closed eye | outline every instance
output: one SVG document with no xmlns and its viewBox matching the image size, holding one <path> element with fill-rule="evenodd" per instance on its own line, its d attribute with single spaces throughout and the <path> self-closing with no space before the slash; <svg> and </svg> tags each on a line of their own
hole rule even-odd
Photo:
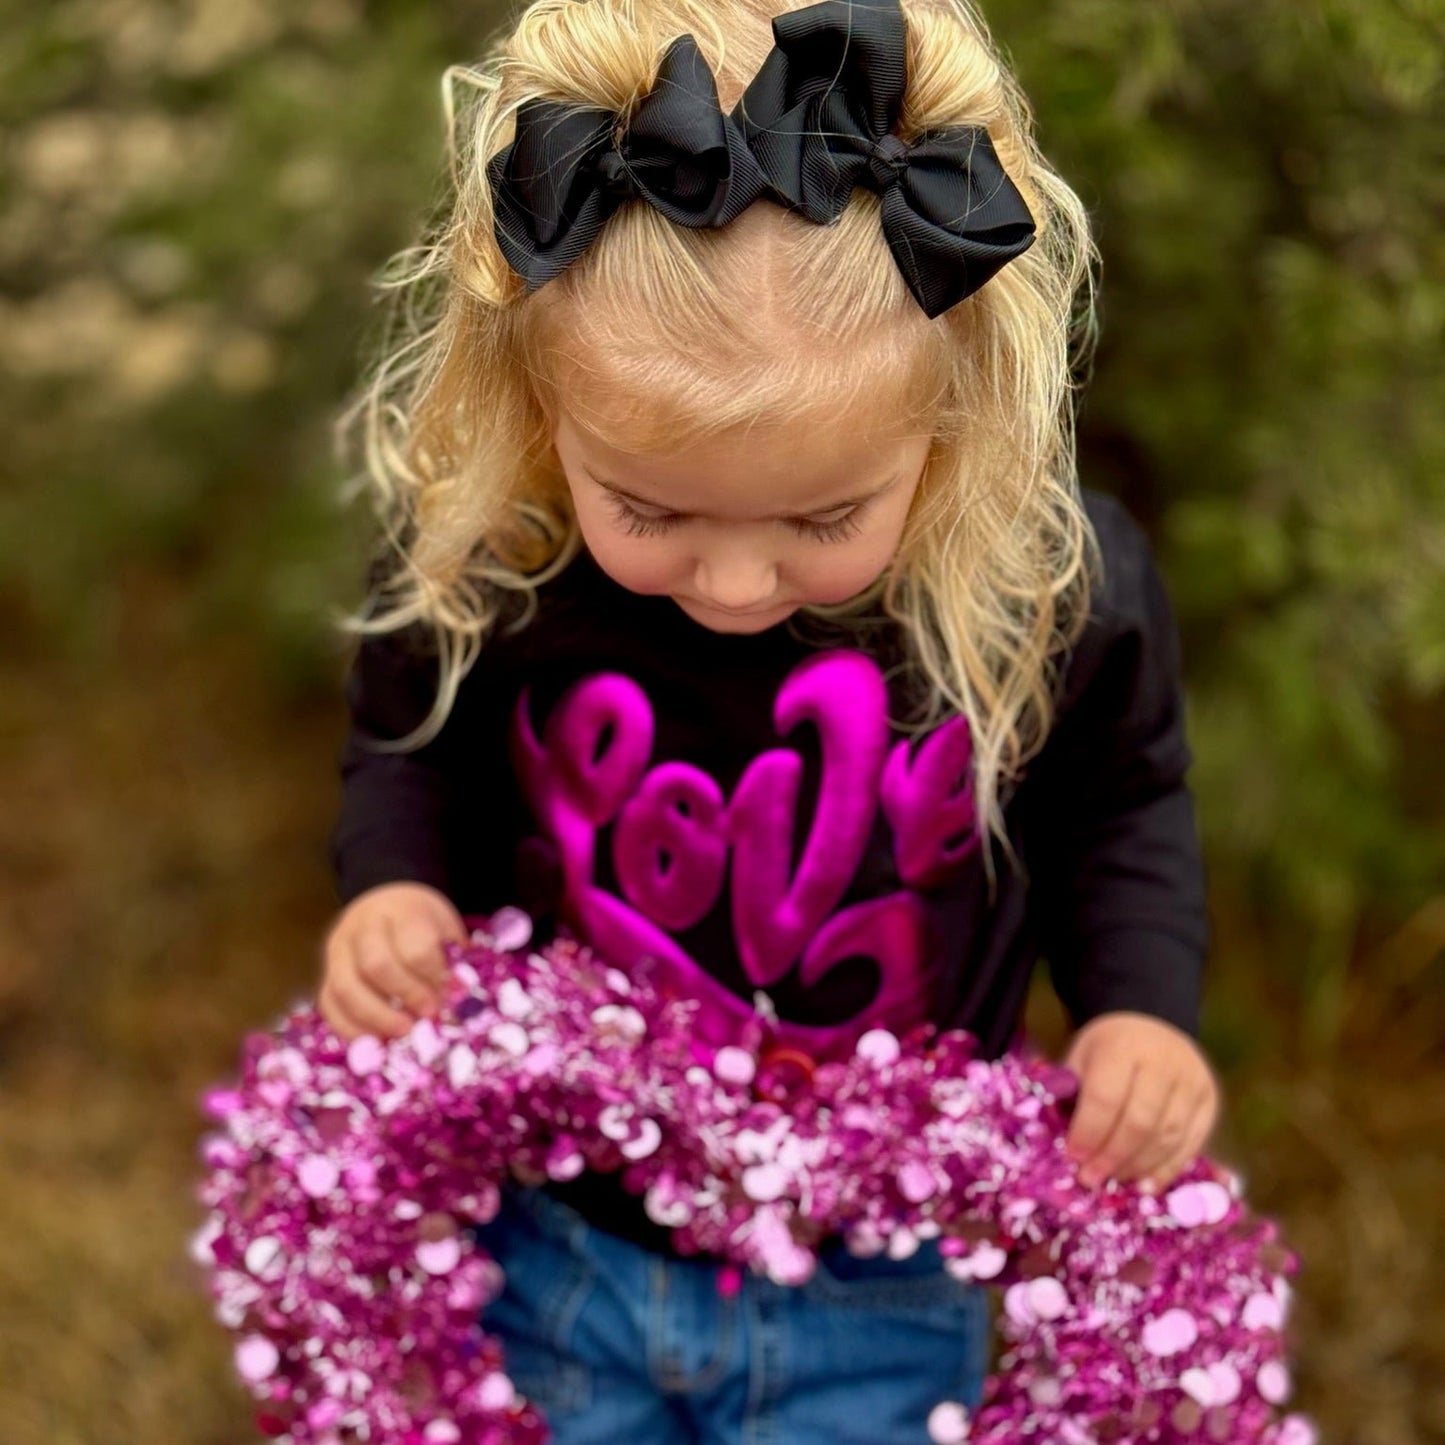
<svg viewBox="0 0 1445 1445">
<path fill-rule="evenodd" d="M 608 491 L 606 495 L 616 518 L 628 535 L 640 537 L 665 535 L 689 520 L 685 513 L 648 513 L 640 511 L 615 492 Z M 866 504 L 853 506 L 845 515 L 824 520 L 806 517 L 785 518 L 783 523 L 799 534 L 823 542 L 839 542 L 857 534 L 860 528 L 860 515 Z"/>
<path fill-rule="evenodd" d="M 616 492 L 607 491 L 606 496 L 616 516 L 629 536 L 655 536 L 669 532 L 686 519 L 682 514 L 674 513 L 651 514 L 638 511 Z"/>
<path fill-rule="evenodd" d="M 803 517 L 787 519 L 787 524 L 803 535 L 825 542 L 840 541 L 857 534 L 860 528 L 859 516 L 863 506 L 855 506 L 843 516 L 824 521 Z"/>
</svg>

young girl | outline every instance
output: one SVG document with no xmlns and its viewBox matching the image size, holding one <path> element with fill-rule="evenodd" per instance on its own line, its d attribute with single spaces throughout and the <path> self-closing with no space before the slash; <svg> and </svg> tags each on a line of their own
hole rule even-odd
<svg viewBox="0 0 1445 1445">
<path fill-rule="evenodd" d="M 446 941 L 466 939 L 465 917 L 512 903 L 699 1004 L 699 1032 L 717 1045 L 768 1019 L 767 1069 L 806 1072 L 874 1028 L 963 1027 L 995 1058 L 1017 1037 L 1032 964 L 1041 952 L 1077 1028 L 1065 1061 L 1081 1076 L 1069 1143 L 1087 1178 L 1167 1182 L 1192 1161 L 1213 1129 L 1218 1089 L 1195 1040 L 1206 925 L 1173 620 L 1142 535 L 1114 501 L 1079 488 L 1074 469 L 1070 369 L 1091 340 L 1088 222 L 1082 205 L 1036 150 L 1025 100 L 965 0 L 831 0 L 791 10 L 780 0 L 535 0 L 484 68 L 454 72 L 476 102 L 454 117 L 455 200 L 445 225 L 396 284 L 408 328 L 353 410 L 385 535 L 348 695 L 352 711 L 334 853 L 342 910 L 325 941 L 321 1010 L 341 1035 L 397 1036 L 437 1009 Z M 790 1290 L 673 1253 L 668 1235 L 613 1179 L 590 1177 L 514 1192 L 481 1236 L 509 1276 L 486 1321 L 505 1341 L 515 1382 L 546 1410 L 558 1442 L 919 1442 L 939 1400 L 977 1404 L 990 1357 L 986 1296 L 944 1271 L 935 1245 L 862 1260 L 833 1245 L 810 1283 Z"/>
</svg>

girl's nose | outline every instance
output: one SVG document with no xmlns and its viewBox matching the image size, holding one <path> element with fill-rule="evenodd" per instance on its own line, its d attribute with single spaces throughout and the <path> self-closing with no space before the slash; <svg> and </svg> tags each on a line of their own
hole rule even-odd
<svg viewBox="0 0 1445 1445">
<path fill-rule="evenodd" d="M 776 567 L 770 559 L 761 554 L 744 550 L 732 550 L 725 554 L 715 554 L 699 559 L 695 577 L 695 586 L 700 597 L 708 604 L 723 610 L 739 612 L 764 607 L 777 591 Z"/>
</svg>

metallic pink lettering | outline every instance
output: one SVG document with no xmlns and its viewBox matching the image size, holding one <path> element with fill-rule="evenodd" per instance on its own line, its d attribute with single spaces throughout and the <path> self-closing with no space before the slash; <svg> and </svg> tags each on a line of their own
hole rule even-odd
<svg viewBox="0 0 1445 1445">
<path fill-rule="evenodd" d="M 682 930 L 696 925 L 711 911 L 721 893 L 727 862 L 723 791 L 711 777 L 686 763 L 662 763 L 648 773 L 637 792 L 623 806 L 614 835 L 614 868 L 626 898 L 649 919 L 669 929 Z"/>
<path fill-rule="evenodd" d="M 513 718 L 514 763 L 539 827 L 558 849 L 563 867 L 563 919 L 584 939 L 621 967 L 650 966 L 679 994 L 700 1000 L 699 1036 L 719 1043 L 736 1036 L 753 1015 L 752 1005 L 706 972 L 670 934 L 694 927 L 714 910 L 728 881 L 734 936 L 743 972 L 756 987 L 767 989 L 793 973 L 810 989 L 850 959 L 869 960 L 878 968 L 879 986 L 866 1007 L 844 1024 L 814 1026 L 782 1021 L 779 1038 L 820 1058 L 846 1051 L 866 1027 L 905 1029 L 928 1014 L 939 963 L 939 941 L 930 934 L 928 911 L 917 891 L 943 884 L 977 844 L 969 773 L 971 743 L 965 719 L 952 718 L 912 750 L 905 741 L 888 750 L 887 687 L 878 666 L 861 653 L 843 648 L 815 655 L 792 670 L 775 699 L 774 724 L 781 739 L 810 724 L 816 731 L 821 764 L 816 805 L 795 868 L 792 858 L 803 778 L 803 756 L 792 747 L 769 749 L 749 764 L 729 801 L 713 778 L 684 761 L 664 761 L 649 769 L 656 728 L 650 701 L 634 681 L 618 674 L 597 674 L 575 683 L 552 709 L 538 739 L 525 692 Z M 880 800 L 894 835 L 895 862 L 905 889 L 841 908 L 876 822 Z M 620 898 L 597 883 L 599 833 L 608 826 Z"/>
<path fill-rule="evenodd" d="M 729 812 L 734 850 L 732 901 L 735 938 L 743 968 L 753 982 L 764 988 L 792 970 L 804 947 L 840 901 L 861 860 L 877 807 L 879 780 L 887 748 L 887 688 L 877 666 L 860 653 L 836 650 L 809 659 L 790 674 L 779 691 L 774 710 L 775 729 L 784 737 L 806 721 L 817 727 L 822 753 L 822 774 L 816 813 L 795 875 L 788 876 L 803 758 L 793 750 L 773 750 L 757 758 L 738 783 Z"/>
<path fill-rule="evenodd" d="M 973 789 L 971 732 L 965 718 L 956 715 L 937 727 L 913 753 L 907 741 L 897 743 L 891 753 L 881 782 L 882 808 L 895 835 L 895 864 L 903 881 L 913 888 L 930 888 L 946 879 L 979 844 Z"/>
</svg>

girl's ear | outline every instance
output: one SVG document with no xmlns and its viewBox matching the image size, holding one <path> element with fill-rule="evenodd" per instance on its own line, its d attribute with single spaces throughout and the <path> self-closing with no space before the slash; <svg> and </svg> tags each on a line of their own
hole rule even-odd
<svg viewBox="0 0 1445 1445">
<path fill-rule="evenodd" d="M 538 404 L 538 414 L 542 420 L 542 438 L 545 456 L 548 463 L 562 481 L 562 490 L 566 491 L 566 469 L 562 463 L 562 454 L 556 448 L 556 436 L 562 421 L 561 407 L 557 406 L 555 393 L 544 392 L 539 386 L 535 396 Z"/>
<path fill-rule="evenodd" d="M 534 416 L 547 458 L 560 476 L 563 472 L 563 467 L 556 443 L 561 415 L 555 392 L 551 388 L 535 385 L 531 391 L 535 409 Z"/>
<path fill-rule="evenodd" d="M 554 387 L 534 381 L 531 389 L 534 402 L 544 419 L 549 438 L 555 435 L 559 419 L 559 410 Z"/>
</svg>

